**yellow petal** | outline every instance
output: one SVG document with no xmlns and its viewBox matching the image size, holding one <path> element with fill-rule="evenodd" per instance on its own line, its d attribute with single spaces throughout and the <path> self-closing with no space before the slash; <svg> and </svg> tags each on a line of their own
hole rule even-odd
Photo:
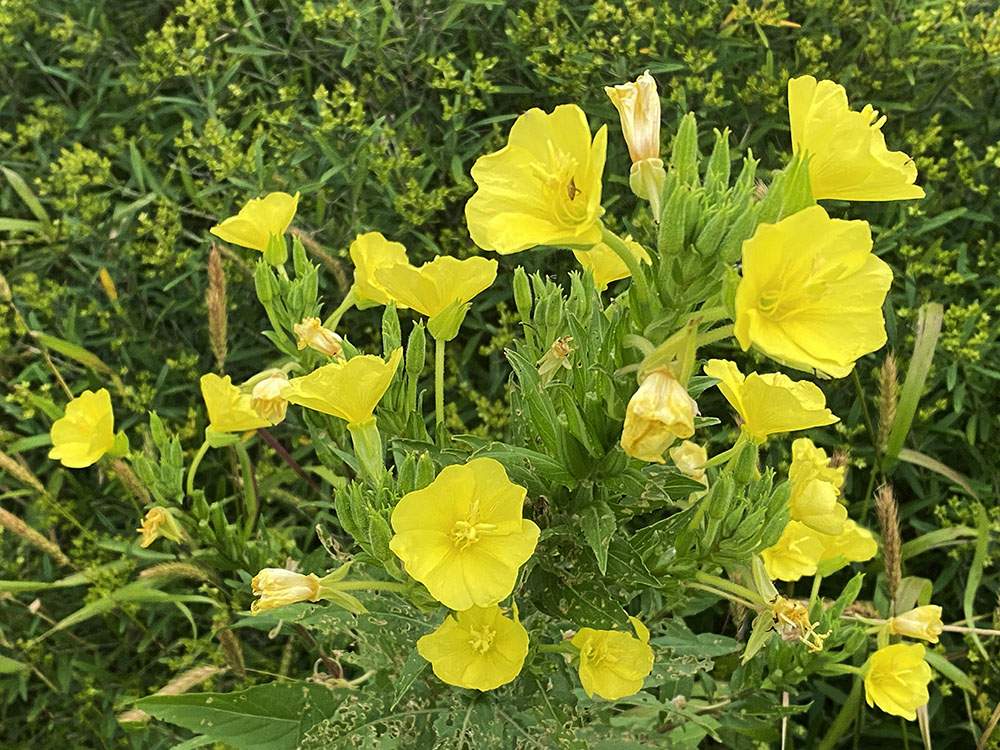
<svg viewBox="0 0 1000 750">
<path fill-rule="evenodd" d="M 221 377 L 213 373 L 208 373 L 200 379 L 201 390 L 209 416 L 209 428 L 219 433 L 240 432 L 271 426 L 271 422 L 259 416 L 251 404 L 251 395 L 240 391 L 238 387 L 232 384 L 230 376 Z"/>
<path fill-rule="evenodd" d="M 407 264 L 408 260 L 405 247 L 401 243 L 388 241 L 380 232 L 370 232 L 365 234 L 359 234 L 351 244 L 349 252 L 355 266 L 354 283 L 353 288 L 355 295 L 362 303 L 384 305 L 389 303 L 392 298 L 380 284 L 375 275 L 379 269 L 389 268 L 398 264 Z M 397 307 L 406 306 L 396 299 Z"/>
<path fill-rule="evenodd" d="M 272 235 L 284 235 L 295 214 L 299 197 L 299 192 L 293 196 L 282 192 L 272 192 L 262 198 L 251 199 L 241 210 L 237 216 L 228 218 L 211 229 L 211 233 L 228 242 L 264 252 Z"/>
<path fill-rule="evenodd" d="M 336 362 L 323 366 L 306 376 L 292 379 L 282 393 L 288 402 L 338 417 L 352 424 L 359 424 L 371 418 L 375 408 L 391 383 L 402 357 L 402 348 L 396 348 L 387 362 L 374 355 L 359 355 L 345 362 Z"/>
</svg>

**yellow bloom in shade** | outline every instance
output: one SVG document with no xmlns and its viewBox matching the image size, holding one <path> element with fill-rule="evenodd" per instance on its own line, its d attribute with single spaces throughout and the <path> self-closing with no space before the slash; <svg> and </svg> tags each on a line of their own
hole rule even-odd
<svg viewBox="0 0 1000 750">
<path fill-rule="evenodd" d="M 293 330 L 298 338 L 297 349 L 302 350 L 308 347 L 331 357 L 342 356 L 342 337 L 333 331 L 322 326 L 319 317 L 306 317 L 299 323 L 294 324 Z"/>
<path fill-rule="evenodd" d="M 466 464 L 447 466 L 428 487 L 407 494 L 399 501 L 390 518 L 394 534 L 389 547 L 403 562 L 408 574 L 425 585 L 432 596 L 450 609 L 465 610 L 471 607 L 491 607 L 512 593 L 520 566 L 530 557 L 536 546 L 540 530 L 534 522 L 521 518 L 526 489 L 510 482 L 502 465 L 493 459 L 477 458 Z"/>
<path fill-rule="evenodd" d="M 829 80 L 818 81 L 811 75 L 788 80 L 788 101 L 792 143 L 795 154 L 808 154 L 810 179 L 815 198 L 869 201 L 883 201 L 922 198 L 925 192 L 914 184 L 917 171 L 912 159 L 902 152 L 888 150 L 881 128 L 887 119 L 867 104 L 859 113 L 850 110 L 845 88 Z"/>
<path fill-rule="evenodd" d="M 431 634 L 421 637 L 417 642 L 418 653 L 431 664 L 435 675 L 445 683 L 459 687 L 484 691 L 491 690 L 510 682 L 519 674 L 528 651 L 529 639 L 526 629 L 518 622 L 503 616 L 498 606 L 474 607 L 452 614 Z"/>
<path fill-rule="evenodd" d="M 64 416 L 53 423 L 50 433 L 52 444 L 48 457 L 59 461 L 68 468 L 85 468 L 97 462 L 114 444 L 114 418 L 109 392 L 102 388 L 95 392 L 88 390 L 67 404 Z"/>
<path fill-rule="evenodd" d="M 573 250 L 574 255 L 581 266 L 592 273 L 596 287 L 600 291 L 604 291 L 611 282 L 631 277 L 630 272 L 624 261 L 606 243 L 600 242 L 588 250 Z M 624 239 L 625 245 L 640 262 L 650 266 L 651 260 L 648 252 L 628 234 Z"/>
<path fill-rule="evenodd" d="M 885 712 L 912 721 L 916 719 L 916 709 L 929 701 L 929 695 L 927 687 L 932 677 L 930 666 L 925 661 L 925 647 L 921 644 L 904 644 L 900 643 L 878 649 L 869 659 L 864 679 L 866 701 L 869 706 L 876 705 Z"/>
<path fill-rule="evenodd" d="M 624 138 L 628 147 L 630 156 L 634 163 L 647 159 L 659 157 L 660 147 L 661 109 L 656 83 L 647 70 L 634 82 L 604 88 L 619 114 Z"/>
<path fill-rule="evenodd" d="M 878 546 L 871 532 L 865 528 L 858 525 L 851 519 L 846 519 L 842 533 L 835 535 L 818 534 L 825 547 L 820 557 L 820 562 L 840 559 L 844 562 L 865 562 L 871 559 L 877 554 Z"/>
<path fill-rule="evenodd" d="M 156 505 L 148 511 L 142 521 L 142 527 L 136 530 L 141 533 L 140 547 L 144 548 L 149 547 L 157 538 L 162 537 L 174 541 L 179 541 L 183 538 L 184 534 L 174 518 L 170 510 Z"/>
<path fill-rule="evenodd" d="M 642 687 L 644 679 L 651 672 L 654 660 L 653 652 L 649 644 L 649 631 L 636 617 L 629 617 L 630 621 L 635 629 L 638 638 L 621 631 L 596 630 L 588 627 L 581 628 L 570 642 L 579 649 L 579 672 L 582 685 L 589 697 L 596 695 L 609 700 L 616 700 L 637 693 Z"/>
<path fill-rule="evenodd" d="M 270 426 L 274 423 L 262 418 L 253 407 L 251 395 L 242 391 L 236 386 L 232 384 L 230 376 L 221 377 L 213 373 L 203 375 L 200 381 L 201 389 L 210 420 L 209 429 L 219 433 L 248 431 Z"/>
<path fill-rule="evenodd" d="M 805 381 L 794 381 L 780 373 L 758 374 L 754 372 L 744 376 L 733 362 L 713 359 L 708 361 L 704 368 L 705 375 L 721 380 L 717 385 L 726 399 L 742 418 L 744 431 L 760 443 L 769 435 L 831 424 L 839 420 L 825 407 L 825 394 L 815 385 Z"/>
<path fill-rule="evenodd" d="M 678 382 L 672 372 L 664 369 L 654 371 L 647 376 L 629 401 L 620 442 L 626 454 L 647 462 L 664 463 L 663 452 L 678 438 L 688 438 L 694 434 L 694 418 L 698 411 L 697 404 L 689 395 L 686 388 Z"/>
<path fill-rule="evenodd" d="M 363 234 L 359 234 L 351 244 L 349 250 L 351 259 L 355 266 L 354 283 L 352 289 L 359 307 L 363 308 L 375 305 L 387 305 L 393 299 L 380 284 L 375 275 L 378 270 L 388 268 L 398 264 L 409 264 L 404 244 L 387 240 L 380 232 L 370 232 Z M 396 299 L 397 307 L 406 307 Z"/>
<path fill-rule="evenodd" d="M 306 376 L 291 379 L 282 393 L 288 402 L 344 419 L 350 425 L 363 423 L 372 417 L 374 410 L 391 383 L 402 357 L 402 349 L 398 348 L 392 352 L 387 362 L 374 355 L 360 355 L 346 361 L 335 362 L 321 367 Z"/>
<path fill-rule="evenodd" d="M 250 405 L 259 416 L 270 424 L 277 424 L 285 419 L 288 401 L 281 395 L 289 382 L 285 375 L 279 372 L 258 382 L 251 391 L 251 398 Z"/>
<path fill-rule="evenodd" d="M 251 604 L 251 613 L 256 614 L 260 611 L 278 608 L 293 603 L 307 601 L 314 602 L 319 600 L 320 579 L 314 574 L 305 575 L 284 569 L 266 568 L 253 577 L 251 584 L 253 594 L 261 598 Z"/>
<path fill-rule="evenodd" d="M 212 234 L 229 243 L 258 250 L 262 252 L 266 251 L 271 236 L 280 236 L 284 234 L 295 215 L 299 196 L 298 192 L 293 196 L 283 192 L 272 192 L 262 198 L 252 199 L 242 208 L 237 216 L 229 217 L 209 230 Z"/>
<path fill-rule="evenodd" d="M 606 154 L 607 128 L 603 125 L 593 139 L 584 113 L 577 105 L 558 105 L 551 114 L 535 108 L 520 116 L 511 129 L 507 146 L 497 152 L 480 157 L 470 172 L 479 189 L 466 204 L 466 218 L 472 241 L 481 248 L 507 254 L 542 245 L 589 247 L 601 240 L 601 180 Z"/>
<path fill-rule="evenodd" d="M 888 623 L 889 632 L 898 635 L 914 638 L 923 639 L 936 644 L 943 629 L 942 616 L 942 608 L 937 605 L 924 605 L 897 616 L 889 618 Z"/>
<path fill-rule="evenodd" d="M 804 576 L 810 576 L 816 574 L 818 564 L 825 548 L 819 534 L 804 524 L 793 520 L 787 524 L 782 535 L 774 545 L 762 551 L 761 555 L 768 575 L 773 579 L 787 581 L 795 581 Z"/>
<path fill-rule="evenodd" d="M 778 361 L 801 370 L 820 370 L 834 377 L 848 376 L 858 358 L 883 346 L 886 340 L 882 305 L 892 281 L 891 267 L 872 253 L 872 239 L 868 222 L 831 219 L 822 207 L 815 204 L 773 224 L 761 224 L 754 235 L 743 243 L 743 275 L 736 292 L 735 335 L 744 351 L 752 345 Z"/>
</svg>

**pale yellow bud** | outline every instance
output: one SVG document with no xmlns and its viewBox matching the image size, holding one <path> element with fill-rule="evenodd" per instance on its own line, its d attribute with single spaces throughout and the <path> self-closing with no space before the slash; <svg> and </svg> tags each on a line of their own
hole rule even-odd
<svg viewBox="0 0 1000 750">
<path fill-rule="evenodd" d="M 708 460 L 707 451 L 703 446 L 685 439 L 681 444 L 669 449 L 669 455 L 679 470 L 688 477 L 707 485 L 705 479 L 706 473 L 703 467 Z"/>
<path fill-rule="evenodd" d="M 258 416 L 274 425 L 284 420 L 287 408 L 287 401 L 281 393 L 290 383 L 283 373 L 276 373 L 270 377 L 266 378 L 255 385 L 251 393 L 251 406 Z"/>
<path fill-rule="evenodd" d="M 136 530 L 141 533 L 140 546 L 144 548 L 149 547 L 157 538 L 162 537 L 175 541 L 179 541 L 184 538 L 184 533 L 169 510 L 159 506 L 155 506 L 148 511 L 142 521 L 142 527 Z"/>
<path fill-rule="evenodd" d="M 283 569 L 267 568 L 262 570 L 252 580 L 253 595 L 261 597 L 251 605 L 251 613 L 256 614 L 262 610 L 273 609 L 290 604 L 303 601 L 318 601 L 319 580 L 315 574 L 306 575 Z"/>
<path fill-rule="evenodd" d="M 940 634 L 943 628 L 941 607 L 937 605 L 924 605 L 911 610 L 901 615 L 889 618 L 888 626 L 891 633 L 907 637 L 926 640 L 932 643 L 938 643 Z"/>
<path fill-rule="evenodd" d="M 301 350 L 308 347 L 331 357 L 342 356 L 342 338 L 335 332 L 322 326 L 319 318 L 311 317 L 306 318 L 293 326 L 294 333 L 298 336 L 297 347 Z"/>
<path fill-rule="evenodd" d="M 623 132 L 633 164 L 648 159 L 659 159 L 661 108 L 655 81 L 647 70 L 635 82 L 604 88 L 619 113 Z"/>
<path fill-rule="evenodd" d="M 628 455 L 649 462 L 664 463 L 663 452 L 678 438 L 690 438 L 694 432 L 694 417 L 698 413 L 697 404 L 669 370 L 656 370 L 649 374 L 629 401 L 620 444 Z"/>
</svg>

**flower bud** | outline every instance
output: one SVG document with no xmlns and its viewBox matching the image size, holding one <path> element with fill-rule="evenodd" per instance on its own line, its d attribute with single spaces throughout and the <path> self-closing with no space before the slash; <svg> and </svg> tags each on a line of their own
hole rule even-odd
<svg viewBox="0 0 1000 750">
<path fill-rule="evenodd" d="M 651 372 L 629 401 L 620 444 L 628 455 L 649 462 L 663 463 L 662 454 L 676 438 L 690 438 L 694 432 L 694 417 L 698 413 L 697 404 L 669 370 L 662 369 Z"/>
<path fill-rule="evenodd" d="M 252 390 L 250 405 L 260 418 L 269 422 L 273 425 L 279 423 L 285 419 L 288 401 L 282 395 L 282 390 L 288 386 L 289 382 L 282 372 L 275 374 L 257 383 Z"/>
<path fill-rule="evenodd" d="M 308 317 L 293 326 L 293 331 L 298 337 L 297 345 L 299 350 L 309 347 L 331 357 L 342 356 L 342 338 L 335 332 L 322 326 L 319 318 L 313 317 Z"/>
<path fill-rule="evenodd" d="M 890 633 L 917 639 L 923 639 L 933 643 L 938 643 L 943 627 L 941 616 L 942 608 L 937 605 L 924 605 L 911 610 L 901 615 L 889 618 L 888 625 Z"/>
<path fill-rule="evenodd" d="M 634 82 L 604 88 L 607 94 L 618 111 L 620 117 L 622 129 L 633 163 L 659 157 L 661 108 L 655 81 L 647 70 Z"/>
<path fill-rule="evenodd" d="M 261 598 L 252 604 L 251 613 L 256 614 L 263 610 L 273 609 L 301 601 L 318 601 L 319 580 L 315 574 L 306 575 L 283 569 L 267 568 L 262 570 L 251 581 L 253 593 Z"/>
<path fill-rule="evenodd" d="M 144 548 L 149 547 L 157 538 L 162 537 L 175 541 L 181 541 L 185 534 L 174 518 L 170 510 L 156 505 L 148 511 L 143 519 L 141 528 L 137 529 L 141 534 L 140 546 Z"/>
</svg>

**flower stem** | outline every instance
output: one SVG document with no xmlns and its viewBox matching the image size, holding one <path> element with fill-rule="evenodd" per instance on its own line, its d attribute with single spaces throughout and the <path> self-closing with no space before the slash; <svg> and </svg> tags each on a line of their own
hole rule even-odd
<svg viewBox="0 0 1000 750">
<path fill-rule="evenodd" d="M 436 424 L 440 427 L 444 422 L 444 366 L 445 342 L 441 339 L 435 339 L 435 404 Z"/>
<path fill-rule="evenodd" d="M 209 448 L 209 442 L 205 440 L 192 460 L 189 470 L 186 483 L 186 492 L 190 497 L 194 492 L 194 478 L 201 461 Z"/>
<path fill-rule="evenodd" d="M 750 605 L 758 608 L 764 605 L 765 601 L 757 592 L 726 579 L 717 576 L 702 572 L 697 572 L 695 577 L 699 582 L 717 587 L 757 603 Z"/>
<path fill-rule="evenodd" d="M 730 324 L 707 331 L 697 337 L 697 346 L 701 347 L 729 337 L 733 335 L 734 325 Z"/>
<path fill-rule="evenodd" d="M 245 533 L 248 539 L 256 520 L 258 509 L 258 502 L 254 477 L 251 463 L 246 449 L 242 443 L 237 442 L 234 446 L 239 460 L 245 511 L 246 515 Z"/>
<path fill-rule="evenodd" d="M 538 653 L 560 653 L 575 654 L 579 653 L 578 649 L 572 645 L 570 641 L 564 641 L 560 643 L 550 644 L 540 644 L 538 647 Z"/>
<path fill-rule="evenodd" d="M 344 313 L 355 304 L 355 298 L 353 286 L 348 292 L 341 303 L 327 319 L 324 323 L 324 327 L 328 328 L 335 331 Z"/>
<path fill-rule="evenodd" d="M 409 589 L 409 584 L 394 582 L 387 582 L 372 580 L 353 580 L 349 581 L 343 581 L 330 584 L 330 588 L 339 591 L 374 590 L 404 592 Z"/>
<path fill-rule="evenodd" d="M 609 246 L 621 259 L 627 267 L 633 280 L 640 305 L 644 311 L 648 307 L 650 295 L 648 282 L 641 268 L 639 261 L 627 247 L 621 238 L 602 224 L 601 229 L 603 242 Z"/>
</svg>

